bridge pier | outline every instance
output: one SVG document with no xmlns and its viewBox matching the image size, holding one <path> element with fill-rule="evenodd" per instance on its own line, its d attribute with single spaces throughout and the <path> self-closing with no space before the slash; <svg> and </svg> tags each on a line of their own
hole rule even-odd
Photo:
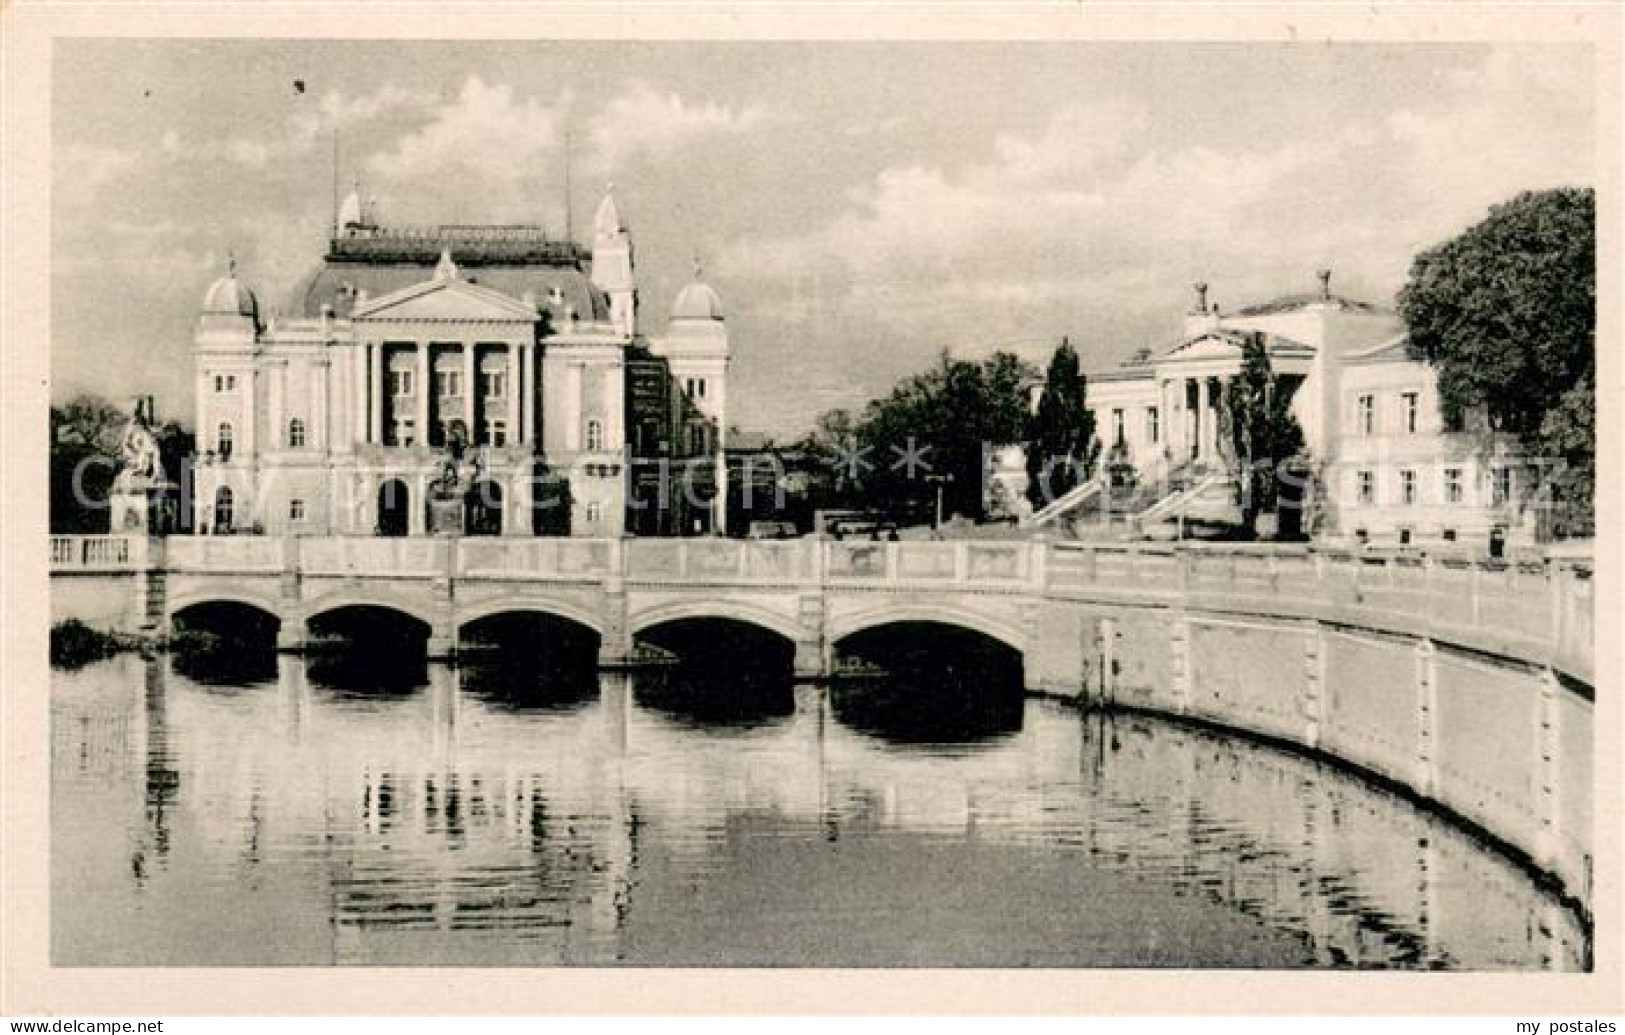
<svg viewBox="0 0 1625 1035">
<path fill-rule="evenodd" d="M 280 624 L 276 635 L 275 648 L 279 653 L 302 653 L 308 649 L 310 644 L 308 633 L 302 621 L 284 619 Z"/>
<path fill-rule="evenodd" d="M 426 658 L 431 661 L 450 660 L 456 658 L 458 643 L 457 630 L 455 624 L 448 620 L 434 622 L 425 646 Z"/>
<path fill-rule="evenodd" d="M 796 640 L 793 666 L 794 676 L 797 680 L 812 681 L 827 679 L 831 674 L 827 653 L 821 640 L 816 638 Z"/>
</svg>

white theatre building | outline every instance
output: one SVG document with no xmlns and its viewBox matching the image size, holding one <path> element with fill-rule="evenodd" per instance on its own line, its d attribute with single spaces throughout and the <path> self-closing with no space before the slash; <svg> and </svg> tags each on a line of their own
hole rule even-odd
<svg viewBox="0 0 1625 1035">
<path fill-rule="evenodd" d="M 1159 353 L 1143 352 L 1122 366 L 1089 374 L 1086 401 L 1095 418 L 1103 463 L 1115 446 L 1132 465 L 1141 488 L 1138 503 L 1157 520 L 1222 515 L 1236 495 L 1222 410 L 1224 384 L 1239 372 L 1246 336 L 1261 333 L 1273 369 L 1293 394 L 1292 409 L 1302 427 L 1317 479 L 1309 512 L 1314 534 L 1327 539 L 1390 545 L 1457 543 L 1475 549 L 1530 541 L 1535 536 L 1534 511 L 1525 497 L 1535 481 L 1521 462 L 1515 440 L 1446 430 L 1439 411 L 1436 372 L 1409 345 L 1402 322 L 1394 311 L 1331 293 L 1329 271 L 1321 271 L 1319 290 L 1223 311 L 1208 302 L 1206 285 L 1199 284 L 1182 338 Z"/>
<path fill-rule="evenodd" d="M 591 249 L 550 237 L 538 226 L 384 226 L 355 191 L 343 202 L 323 261 L 299 284 L 286 315 L 265 319 L 255 294 L 232 269 L 206 291 L 195 339 L 198 462 L 194 470 L 194 529 L 201 533 L 416 535 L 431 530 L 430 494 L 455 491 L 468 500 L 465 530 L 471 534 L 619 536 L 632 525 L 667 534 L 717 530 L 724 521 L 716 480 L 725 429 L 729 342 L 718 295 L 698 278 L 679 293 L 665 334 L 646 339 L 640 331 L 632 243 L 611 194 L 598 207 Z M 657 464 L 692 481 L 688 500 L 667 515 L 628 514 L 640 470 Z"/>
</svg>

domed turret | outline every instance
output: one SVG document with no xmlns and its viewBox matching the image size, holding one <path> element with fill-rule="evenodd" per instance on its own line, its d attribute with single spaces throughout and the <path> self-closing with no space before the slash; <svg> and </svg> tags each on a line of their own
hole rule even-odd
<svg viewBox="0 0 1625 1035">
<path fill-rule="evenodd" d="M 205 294 L 201 312 L 206 316 L 229 316 L 246 318 L 257 323 L 259 314 L 256 297 L 251 289 L 236 277 L 237 265 L 234 257 L 229 260 L 227 274 L 214 282 Z"/>
<path fill-rule="evenodd" d="M 703 271 L 697 259 L 694 265 L 694 279 L 680 290 L 673 303 L 670 315 L 671 320 L 723 321 L 724 317 L 720 296 L 703 279 Z"/>
</svg>

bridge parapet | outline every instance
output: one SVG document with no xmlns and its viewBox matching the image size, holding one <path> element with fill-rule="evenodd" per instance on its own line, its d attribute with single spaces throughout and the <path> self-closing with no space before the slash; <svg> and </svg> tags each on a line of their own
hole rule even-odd
<svg viewBox="0 0 1625 1035">
<path fill-rule="evenodd" d="M 1360 552 L 1258 544 L 1212 545 L 1054 543 L 1045 564 L 1045 590 L 1052 596 L 1185 607 L 1194 611 L 1309 618 L 1407 635 L 1430 637 L 1473 649 L 1554 667 L 1588 685 L 1593 679 L 1592 563 L 1588 553 L 1564 550 L 1542 559 L 1503 560 Z"/>
<path fill-rule="evenodd" d="M 458 540 L 443 540 L 455 552 L 454 571 L 461 576 L 525 579 L 599 579 L 617 573 L 619 561 L 618 543 L 614 541 L 558 538 L 470 538 Z"/>
<path fill-rule="evenodd" d="M 256 536 L 229 536 L 207 537 L 177 536 L 166 539 L 166 565 L 170 570 L 205 573 L 245 572 L 268 573 L 281 571 L 286 566 L 285 539 Z"/>
<path fill-rule="evenodd" d="M 811 540 L 647 539 L 626 541 L 625 572 L 628 578 L 649 582 L 677 582 L 697 579 L 716 582 L 798 583 L 818 581 L 818 544 Z"/>
<path fill-rule="evenodd" d="M 886 582 L 900 584 L 977 584 L 992 588 L 1018 586 L 1029 582 L 1042 568 L 1041 560 L 1045 544 L 1025 541 L 988 541 L 866 542 L 836 541 L 824 543 L 827 553 L 825 568 L 829 582 Z"/>
<path fill-rule="evenodd" d="M 50 566 L 52 572 L 83 571 L 133 571 L 146 567 L 148 539 L 144 537 L 124 535 L 90 536 L 53 535 L 50 540 Z"/>
</svg>

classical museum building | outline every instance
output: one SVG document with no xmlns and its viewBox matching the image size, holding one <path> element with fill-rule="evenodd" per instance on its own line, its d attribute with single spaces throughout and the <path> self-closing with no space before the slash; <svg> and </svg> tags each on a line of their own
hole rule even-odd
<svg viewBox="0 0 1625 1035">
<path fill-rule="evenodd" d="M 1162 350 L 1144 350 L 1124 365 L 1088 374 L 1086 397 L 1101 444 L 1102 464 L 1131 469 L 1144 505 L 1141 521 L 1173 519 L 1180 515 L 1235 520 L 1236 485 L 1223 401 L 1224 386 L 1240 369 L 1246 339 L 1258 335 L 1303 432 L 1314 476 L 1304 505 L 1305 531 L 1322 540 L 1390 546 L 1459 544 L 1459 548 L 1491 551 L 1536 540 L 1538 507 L 1529 497 L 1537 481 L 1512 436 L 1447 427 L 1439 408 L 1436 370 L 1412 349 L 1399 316 L 1387 308 L 1332 293 L 1329 270 L 1321 270 L 1318 290 L 1221 311 L 1200 283 L 1181 338 Z"/>
<path fill-rule="evenodd" d="M 720 300 L 697 271 L 672 305 L 666 333 L 648 338 L 640 330 L 632 242 L 611 193 L 598 206 L 590 249 L 530 226 L 386 226 L 355 190 L 341 204 L 326 254 L 297 288 L 285 315 L 264 318 L 257 297 L 233 267 L 206 291 L 195 337 L 198 454 L 194 468 L 193 529 L 202 534 L 420 535 L 441 532 L 500 535 L 696 534 L 721 530 L 729 343 Z"/>
</svg>

